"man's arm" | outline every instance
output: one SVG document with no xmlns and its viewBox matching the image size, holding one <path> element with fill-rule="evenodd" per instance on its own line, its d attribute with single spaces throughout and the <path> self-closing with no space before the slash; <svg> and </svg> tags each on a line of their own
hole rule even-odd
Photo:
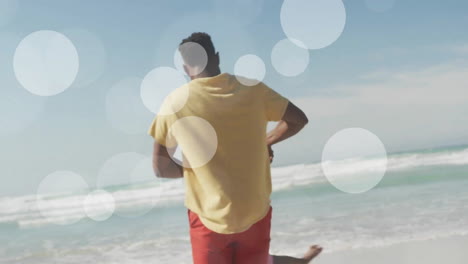
<svg viewBox="0 0 468 264">
<path fill-rule="evenodd" d="M 283 116 L 275 128 L 267 134 L 267 144 L 270 150 L 272 145 L 273 145 L 286 139 L 296 134 L 308 123 L 308 119 L 302 110 L 297 107 L 293 103 L 289 102 Z"/>
<path fill-rule="evenodd" d="M 166 147 L 160 144 L 155 141 L 154 143 L 153 160 L 153 169 L 156 177 L 167 178 L 183 178 L 183 167 L 174 161 L 171 157 L 171 155 Z"/>
</svg>

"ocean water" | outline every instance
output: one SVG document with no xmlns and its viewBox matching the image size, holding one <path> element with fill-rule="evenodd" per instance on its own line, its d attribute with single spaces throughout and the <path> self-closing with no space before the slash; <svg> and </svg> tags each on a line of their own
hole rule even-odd
<svg viewBox="0 0 468 264">
<path fill-rule="evenodd" d="M 384 178 L 374 189 L 362 194 L 349 194 L 341 192 L 328 183 L 322 173 L 320 164 L 302 164 L 272 169 L 273 186 L 272 203 L 273 209 L 271 253 L 280 254 L 301 255 L 310 244 L 318 243 L 325 247 L 326 252 L 336 252 L 362 248 L 383 247 L 409 241 L 434 239 L 468 234 L 468 146 L 390 154 L 388 158 L 388 168 Z M 0 197 L 0 263 L 143 263 L 191 263 L 191 253 L 186 210 L 183 205 L 184 188 L 182 180 L 169 180 L 156 184 L 152 182 L 129 186 L 118 186 L 107 189 L 115 199 L 116 211 L 109 219 L 99 222 L 85 216 L 82 202 L 85 194 L 79 193 L 56 196 L 42 196 Z M 356 159 L 345 166 L 350 177 L 372 170 L 374 161 Z M 106 206 L 95 200 L 93 212 L 105 211 Z M 39 211 L 38 198 L 42 205 Z"/>
</svg>

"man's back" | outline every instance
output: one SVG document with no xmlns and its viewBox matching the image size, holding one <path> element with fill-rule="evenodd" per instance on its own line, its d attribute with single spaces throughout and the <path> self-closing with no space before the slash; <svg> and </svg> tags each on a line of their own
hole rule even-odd
<svg viewBox="0 0 468 264">
<path fill-rule="evenodd" d="M 184 167 L 184 177 L 186 185 L 186 206 L 199 216 L 204 225 L 211 230 L 221 234 L 238 233 L 246 230 L 266 215 L 270 207 L 269 199 L 271 192 L 270 164 L 266 140 L 266 122 L 280 120 L 288 105 L 288 100 L 275 92 L 262 83 L 254 86 L 243 86 L 234 75 L 222 74 L 213 77 L 195 79 L 188 84 L 189 96 L 183 107 L 174 114 L 158 116 L 150 130 L 150 134 L 162 145 L 169 147 L 177 145 L 182 149 L 185 159 L 184 164 L 198 164 L 193 166 L 189 165 Z M 215 131 L 216 139 L 205 126 L 191 125 L 191 122 L 184 122 L 188 125 L 171 127 L 175 123 L 189 117 L 203 118 Z M 214 141 L 217 147 L 212 155 L 206 155 Z M 200 164 L 200 157 L 211 157 L 204 164 Z M 177 100 L 182 98 L 171 98 Z"/>
</svg>

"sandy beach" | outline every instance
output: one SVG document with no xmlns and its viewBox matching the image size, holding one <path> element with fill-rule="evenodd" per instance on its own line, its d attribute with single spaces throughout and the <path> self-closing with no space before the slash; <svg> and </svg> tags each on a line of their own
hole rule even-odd
<svg viewBox="0 0 468 264">
<path fill-rule="evenodd" d="M 453 236 L 444 238 L 430 240 L 407 242 L 386 247 L 363 249 L 358 249 L 332 253 L 327 253 L 326 251 L 313 262 L 317 264 L 353 264 L 357 263 L 364 264 L 368 263 L 391 264 L 417 264 L 421 263 L 428 264 L 438 264 L 442 263 L 455 264 L 465 264 L 468 260 L 468 236 Z"/>
</svg>

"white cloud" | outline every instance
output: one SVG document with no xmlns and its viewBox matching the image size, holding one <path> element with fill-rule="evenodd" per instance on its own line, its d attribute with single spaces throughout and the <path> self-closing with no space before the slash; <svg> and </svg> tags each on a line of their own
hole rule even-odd
<svg viewBox="0 0 468 264">
<path fill-rule="evenodd" d="M 461 65 L 457 64 L 439 65 L 416 71 L 395 73 L 383 76 L 381 80 L 377 80 L 373 83 L 365 85 L 358 85 L 350 89 L 358 91 L 357 98 L 361 103 L 376 103 L 390 105 L 400 105 L 404 104 L 419 105 L 441 105 L 464 104 L 468 103 L 468 65 Z"/>
<path fill-rule="evenodd" d="M 457 54 L 462 55 L 468 55 L 468 44 L 462 44 L 458 45 L 455 45 L 450 47 L 451 50 Z"/>
<path fill-rule="evenodd" d="M 403 72 L 392 72 L 378 71 L 369 73 L 361 76 L 362 82 L 348 85 L 341 85 L 330 89 L 336 94 L 344 96 L 301 97 L 293 101 L 308 107 L 312 107 L 314 111 L 310 113 L 314 116 L 329 116 L 338 115 L 344 113 L 351 109 L 358 109 L 363 105 L 383 105 L 397 108 L 403 105 L 413 106 L 418 105 L 425 105 L 429 107 L 436 105 L 464 105 L 468 104 L 468 63 L 455 63 L 438 65 L 418 70 Z M 316 105 L 322 105 L 324 108 L 315 109 Z M 335 106 L 332 110 L 329 106 Z"/>
<path fill-rule="evenodd" d="M 290 158 L 300 160 L 301 156 L 290 153 L 308 153 L 309 157 L 305 160 L 298 162 L 306 162 L 318 160 L 326 140 L 339 130 L 349 127 L 361 127 L 371 131 L 381 138 L 390 152 L 395 151 L 455 144 L 463 142 L 468 144 L 468 62 L 456 62 L 432 66 L 411 71 L 393 72 L 377 71 L 365 75 L 356 83 L 330 88 L 336 96 L 317 96 L 292 99 L 293 102 L 305 111 L 310 121 L 308 127 L 295 139 L 289 144 L 282 144 L 281 149 L 288 154 L 285 159 Z M 285 163 L 296 163 L 290 160 Z M 295 144 L 296 139 L 300 144 Z M 301 146 L 301 150 L 296 146 Z"/>
</svg>

